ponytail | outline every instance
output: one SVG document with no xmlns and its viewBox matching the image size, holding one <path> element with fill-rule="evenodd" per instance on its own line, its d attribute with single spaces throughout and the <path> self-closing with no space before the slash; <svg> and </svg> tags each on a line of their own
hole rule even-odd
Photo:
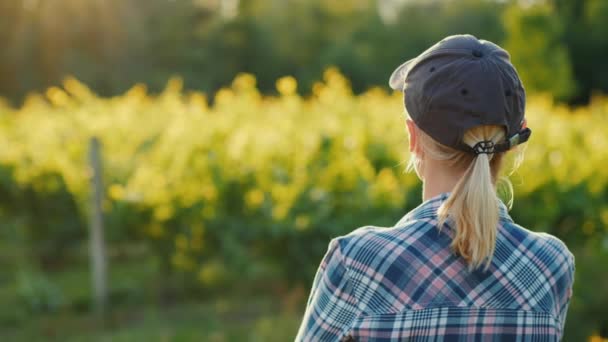
<svg viewBox="0 0 608 342">
<path fill-rule="evenodd" d="M 492 182 L 488 154 L 479 154 L 473 161 L 464 175 L 454 188 L 449 197 L 438 210 L 439 226 L 441 227 L 448 217 L 452 217 L 456 226 L 456 233 L 452 242 L 452 248 L 469 263 L 469 271 L 478 267 L 487 258 L 486 271 L 489 266 L 494 252 L 497 232 L 497 225 L 499 218 L 499 210 L 495 188 Z"/>
<path fill-rule="evenodd" d="M 486 261 L 484 272 L 490 266 L 495 249 L 499 218 L 499 201 L 496 191 L 496 182 L 498 173 L 504 153 L 474 155 L 469 153 L 450 148 L 435 141 L 419 129 L 417 129 L 419 140 L 424 150 L 433 158 L 446 161 L 458 169 L 464 169 L 464 174 L 455 186 L 447 199 L 439 208 L 437 213 L 440 227 L 450 218 L 455 226 L 455 233 L 451 246 L 454 252 L 462 256 L 466 260 L 470 272 L 479 267 Z M 484 140 L 491 140 L 497 143 L 504 139 L 504 129 L 500 126 L 476 126 L 464 134 L 464 143 L 472 147 L 478 142 Z M 420 160 L 412 160 L 410 164 L 419 165 Z M 506 180 L 507 185 L 511 184 Z"/>
</svg>

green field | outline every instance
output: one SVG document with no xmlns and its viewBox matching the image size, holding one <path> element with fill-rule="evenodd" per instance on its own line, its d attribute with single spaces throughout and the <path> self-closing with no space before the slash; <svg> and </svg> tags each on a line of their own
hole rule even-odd
<svg viewBox="0 0 608 342">
<path fill-rule="evenodd" d="M 101 319 L 90 311 L 90 276 L 86 263 L 71 265 L 68 270 L 43 274 L 29 274 L 30 286 L 36 286 L 38 299 L 44 298 L 45 291 L 58 296 L 59 308 L 33 312 L 15 295 L 21 293 L 22 282 L 4 282 L 0 294 L 4 308 L 0 313 L 0 337 L 2 341 L 241 341 L 285 341 L 294 338 L 300 319 L 302 289 L 289 292 L 278 289 L 262 291 L 255 295 L 244 292 L 210 296 L 202 294 L 186 296 L 169 285 L 168 281 L 159 278 L 158 262 L 140 247 L 139 255 L 112 257 L 110 268 L 110 307 L 106 316 Z M 137 246 L 127 246 L 132 249 Z"/>
<path fill-rule="evenodd" d="M 5 271 L 0 279 L 0 339 L 21 341 L 42 340 L 134 340 L 285 341 L 294 337 L 312 278 L 330 239 L 364 225 L 390 226 L 420 202 L 420 183 L 414 174 L 403 173 L 408 156 L 401 95 L 374 88 L 360 95 L 353 95 L 348 81 L 333 67 L 314 85 L 311 97 L 299 96 L 295 79 L 288 77 L 276 81 L 278 96 L 264 96 L 257 90 L 255 76 L 244 74 L 209 99 L 206 94 L 184 91 L 178 78 L 171 81 L 161 95 L 149 95 L 141 84 L 121 96 L 103 99 L 72 78 L 61 88 L 50 88 L 43 94 L 30 96 L 22 107 L 0 106 L 0 223 L 0 263 Z M 608 292 L 608 284 L 608 202 L 608 98 L 597 97 L 586 107 L 574 109 L 552 103 L 547 97 L 530 97 L 526 116 L 533 131 L 522 166 L 509 176 L 516 189 L 512 215 L 517 222 L 532 230 L 550 232 L 566 242 L 577 258 L 575 287 L 566 327 L 566 341 L 579 341 L 608 330 Z M 88 142 L 93 135 L 101 139 L 106 197 L 103 202 L 110 267 L 110 310 L 103 324 L 92 315 L 88 266 L 87 222 L 90 212 L 90 171 L 87 159 Z"/>
</svg>

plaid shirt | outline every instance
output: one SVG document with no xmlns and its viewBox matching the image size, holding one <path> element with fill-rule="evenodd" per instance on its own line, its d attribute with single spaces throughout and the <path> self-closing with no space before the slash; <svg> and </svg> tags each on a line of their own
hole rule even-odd
<svg viewBox="0 0 608 342">
<path fill-rule="evenodd" d="M 455 231 L 449 221 L 438 231 L 436 210 L 450 193 L 443 193 L 426 201 L 406 215 L 392 228 L 369 226 L 362 227 L 349 234 L 332 240 L 315 276 L 303 320 L 295 341 L 560 341 L 572 292 L 574 269 L 574 257 L 563 242 L 550 234 L 529 231 L 513 222 L 504 203 L 499 201 L 500 219 L 495 251 L 490 268 L 484 273 L 481 268 L 470 273 L 464 260 L 451 252 L 450 244 Z"/>
</svg>

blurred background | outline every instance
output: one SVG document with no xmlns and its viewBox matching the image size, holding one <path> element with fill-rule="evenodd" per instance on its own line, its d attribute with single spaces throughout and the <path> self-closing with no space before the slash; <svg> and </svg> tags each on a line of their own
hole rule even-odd
<svg viewBox="0 0 608 342">
<path fill-rule="evenodd" d="M 401 94 L 389 91 L 387 83 L 391 70 L 449 34 L 467 33 L 498 43 L 509 51 L 528 92 L 527 118 L 534 133 L 527 147 L 523 165 L 509 176 L 516 190 L 511 217 L 530 230 L 548 232 L 562 239 L 576 256 L 576 278 L 565 331 L 565 341 L 608 341 L 608 143 L 608 0 L 339 0 L 1 0 L 0 5 L 0 226 L 0 341 L 293 341 L 315 272 L 331 238 L 365 225 L 391 226 L 421 201 L 421 185 L 414 173 L 404 173 L 408 153 Z"/>
</svg>

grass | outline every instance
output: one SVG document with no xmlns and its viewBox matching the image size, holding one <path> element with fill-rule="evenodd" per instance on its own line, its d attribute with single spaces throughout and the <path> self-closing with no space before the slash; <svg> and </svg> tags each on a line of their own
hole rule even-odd
<svg viewBox="0 0 608 342">
<path fill-rule="evenodd" d="M 158 265 L 154 258 L 144 255 L 111 261 L 109 271 L 110 301 L 111 305 L 105 318 L 100 320 L 92 313 L 91 300 L 90 277 L 86 263 L 77 263 L 65 267 L 64 271 L 42 273 L 33 269 L 24 273 L 15 266 L 0 278 L 0 341 L 147 341 L 280 341 L 293 340 L 301 318 L 302 298 L 297 296 L 295 301 L 266 292 L 262 294 L 231 294 L 226 291 L 220 296 L 187 296 L 177 294 L 169 298 L 158 296 L 161 292 Z M 58 304 L 50 310 L 44 303 L 52 300 Z M 31 291 L 24 291 L 25 286 Z M 19 278 L 19 274 L 27 276 Z"/>
<path fill-rule="evenodd" d="M 1 341 L 207 341 L 284 341 L 293 339 L 300 317 L 296 314 L 278 314 L 268 309 L 274 303 L 268 297 L 240 305 L 238 300 L 227 300 L 231 308 L 218 316 L 215 311 L 222 301 L 184 303 L 166 308 L 151 306 L 143 308 L 134 308 L 113 310 L 103 325 L 90 314 L 81 315 L 70 313 L 40 316 L 28 320 L 18 327 L 4 331 L 0 335 Z M 251 306 L 255 306 L 255 313 L 249 313 Z"/>
</svg>

